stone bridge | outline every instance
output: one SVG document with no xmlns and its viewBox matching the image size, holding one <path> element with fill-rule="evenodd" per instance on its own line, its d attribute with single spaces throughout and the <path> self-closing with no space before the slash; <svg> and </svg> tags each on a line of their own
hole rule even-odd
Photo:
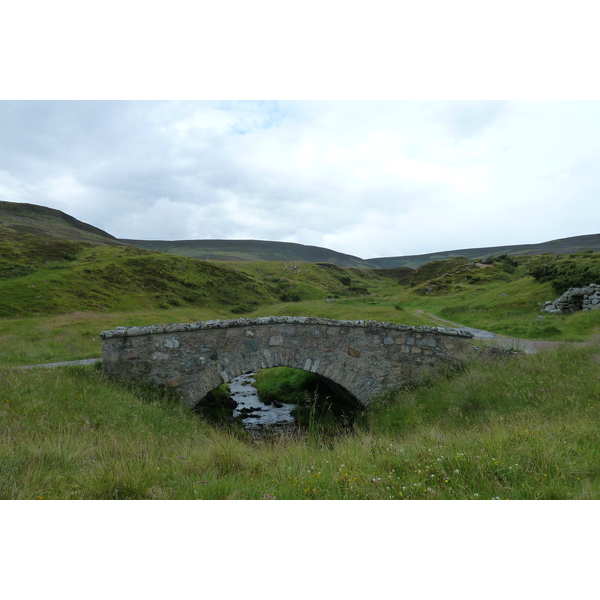
<svg viewBox="0 0 600 600">
<path fill-rule="evenodd" d="M 345 321 L 308 317 L 264 317 L 255 319 L 240 319 L 121 328 L 100 333 L 103 341 L 102 363 L 105 373 L 127 379 L 135 379 L 177 390 L 185 405 L 193 407 L 217 386 L 242 374 L 279 366 L 294 367 L 315 373 L 325 378 L 330 386 L 350 400 L 367 406 L 373 397 L 389 390 L 398 389 L 408 383 L 418 383 L 427 371 L 444 363 L 456 364 L 461 361 L 470 347 L 472 335 L 464 330 L 425 326 L 417 327 L 371 321 Z"/>
</svg>

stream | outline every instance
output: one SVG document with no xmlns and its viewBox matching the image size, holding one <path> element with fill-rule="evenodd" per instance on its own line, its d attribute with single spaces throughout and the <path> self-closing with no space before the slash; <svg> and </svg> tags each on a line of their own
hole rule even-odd
<svg viewBox="0 0 600 600">
<path fill-rule="evenodd" d="M 296 428 L 296 421 L 291 412 L 295 406 L 294 404 L 280 403 L 267 405 L 260 400 L 257 389 L 253 386 L 255 372 L 236 377 L 229 382 L 231 397 L 238 404 L 233 413 L 233 417 L 241 417 L 246 430 L 256 433 L 268 432 L 280 432 Z"/>
</svg>

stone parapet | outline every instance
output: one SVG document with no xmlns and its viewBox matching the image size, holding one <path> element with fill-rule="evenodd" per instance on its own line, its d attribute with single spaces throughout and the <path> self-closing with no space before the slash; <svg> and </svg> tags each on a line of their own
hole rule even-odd
<svg viewBox="0 0 600 600">
<path fill-rule="evenodd" d="M 401 331 L 411 331 L 415 333 L 438 333 L 446 335 L 473 338 L 472 334 L 467 330 L 429 326 L 411 326 L 393 323 L 368 320 L 337 320 L 324 318 L 310 317 L 270 316 L 251 319 L 241 318 L 237 319 L 200 321 L 191 323 L 176 323 L 146 326 L 122 327 L 101 332 L 100 337 L 104 339 L 116 337 L 129 337 L 163 333 L 176 333 L 212 329 L 225 329 L 233 327 L 245 327 L 258 325 L 279 324 L 320 325 L 335 327 L 381 327 Z"/>
</svg>

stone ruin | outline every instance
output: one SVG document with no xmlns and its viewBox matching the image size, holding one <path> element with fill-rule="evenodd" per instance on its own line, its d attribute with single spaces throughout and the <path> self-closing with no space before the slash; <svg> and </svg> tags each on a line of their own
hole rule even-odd
<svg viewBox="0 0 600 600">
<path fill-rule="evenodd" d="M 600 284 L 591 283 L 587 286 L 580 288 L 571 288 L 554 301 L 549 301 L 544 303 L 541 310 L 553 314 L 563 314 L 570 313 L 582 310 L 585 311 L 600 309 Z"/>
</svg>

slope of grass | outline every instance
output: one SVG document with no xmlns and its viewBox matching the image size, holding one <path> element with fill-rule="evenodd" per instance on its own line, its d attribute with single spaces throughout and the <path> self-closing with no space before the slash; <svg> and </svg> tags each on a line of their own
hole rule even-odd
<svg viewBox="0 0 600 600">
<path fill-rule="evenodd" d="M 436 324 L 428 313 L 465 325 L 522 338 L 579 341 L 594 338 L 600 325 L 596 312 L 570 316 L 539 314 L 539 304 L 555 298 L 557 285 L 572 276 L 578 279 L 597 276 L 600 253 L 588 252 L 559 256 L 550 255 L 517 257 L 496 256 L 493 264 L 470 263 L 461 258 L 431 262 L 416 269 L 382 269 L 344 268 L 330 263 L 250 261 L 219 263 L 148 251 L 121 245 L 107 234 L 57 211 L 24 204 L 0 203 L 0 317 L 24 317 L 88 312 L 113 313 L 158 311 L 178 308 L 191 308 L 198 314 L 215 312 L 223 316 L 296 315 L 379 320 L 412 324 Z M 88 351 L 73 350 L 70 354 L 84 354 Z"/>
<path fill-rule="evenodd" d="M 30 274 L 0 280 L 0 316 L 63 313 L 78 310 L 108 311 L 188 305 L 202 307 L 245 302 L 263 302 L 269 298 L 265 291 L 254 284 L 250 278 L 222 267 L 191 259 L 148 252 L 133 248 L 95 246 L 82 249 L 68 260 L 36 266 Z"/>
<path fill-rule="evenodd" d="M 435 262 L 408 273 L 389 271 L 383 273 L 394 281 L 400 279 L 403 284 L 397 286 L 398 291 L 391 294 L 393 301 L 404 308 L 404 315 L 414 311 L 426 311 L 453 322 L 501 334 L 528 339 L 537 339 L 563 341 L 583 341 L 592 339 L 600 333 L 600 310 L 570 315 L 551 315 L 540 312 L 540 305 L 557 297 L 551 281 L 536 281 L 530 273 L 540 262 L 561 265 L 575 263 L 583 269 L 595 266 L 600 255 L 594 253 L 555 257 L 497 258 L 493 265 L 466 264 L 456 260 Z"/>
<path fill-rule="evenodd" d="M 216 428 L 159 391 L 109 380 L 95 367 L 51 370 L 13 370 L 9 366 L 100 356 L 100 331 L 120 326 L 193 321 L 236 316 L 299 315 L 349 319 L 369 319 L 416 325 L 437 323 L 427 313 L 470 326 L 525 338 L 590 341 L 600 332 L 600 311 L 563 315 L 540 315 L 539 304 L 556 296 L 555 282 L 565 276 L 594 274 L 599 256 L 593 253 L 566 256 L 500 257 L 491 265 L 470 264 L 465 260 L 437 261 L 416 269 L 382 271 L 306 262 L 247 262 L 215 263 L 147 251 L 118 244 L 109 235 L 58 212 L 19 204 L 0 214 L 0 488 L 0 499 L 66 498 L 99 499 L 145 498 L 414 499 L 559 499 L 600 497 L 599 443 L 600 391 L 597 375 L 600 352 L 598 345 L 494 360 L 476 359 L 460 373 L 377 399 L 354 432 L 335 436 L 309 435 L 256 440 L 240 433 Z"/>
<path fill-rule="evenodd" d="M 115 313 L 87 312 L 83 311 L 41 317 L 13 318 L 0 319 L 0 365 L 28 365 L 100 357 L 101 352 L 100 332 L 120 326 L 150 325 L 160 323 L 187 322 L 225 318 L 229 317 L 220 310 L 188 307 L 186 308 L 156 309 Z"/>
<path fill-rule="evenodd" d="M 506 273 L 495 267 L 479 269 L 490 281 L 449 280 L 450 292 L 424 295 L 414 288 L 398 285 L 393 279 L 381 278 L 373 271 L 335 269 L 302 263 L 261 263 L 244 263 L 231 264 L 231 288 L 241 282 L 238 296 L 229 296 L 224 281 L 215 276 L 211 287 L 205 284 L 201 289 L 206 295 L 217 289 L 226 296 L 226 302 L 218 303 L 218 296 L 211 296 L 210 304 L 185 304 L 171 280 L 162 288 L 156 283 L 158 294 L 153 301 L 145 286 L 136 282 L 130 263 L 125 264 L 129 274 L 126 278 L 133 292 L 125 284 L 109 303 L 112 309 L 88 310 L 74 288 L 73 270 L 65 268 L 61 283 L 73 292 L 62 296 L 63 314 L 0 319 L 0 363 L 18 365 L 97 357 L 101 353 L 100 331 L 123 326 L 260 316 L 318 316 L 336 319 L 366 319 L 412 325 L 434 325 L 439 324 L 429 313 L 457 323 L 516 337 L 564 341 L 583 341 L 592 339 L 600 333 L 600 311 L 582 312 L 570 315 L 550 315 L 539 312 L 539 304 L 555 296 L 550 283 L 538 283 L 526 274 L 514 273 L 510 281 L 504 281 Z M 372 292 L 366 295 L 329 297 L 331 292 L 352 293 L 348 286 L 341 282 L 347 276 L 352 286 L 363 286 Z M 101 281 L 103 270 L 88 274 L 77 283 L 86 294 L 96 284 L 91 280 L 95 277 Z M 294 293 L 300 288 L 305 296 L 315 299 L 281 303 L 280 297 L 285 289 Z M 242 284 L 245 275 L 264 296 L 252 300 L 251 291 Z M 19 302 L 17 294 L 0 296 L 0 306 Z M 40 292 L 21 283 L 17 290 L 30 298 Z M 164 302 L 164 288 L 173 294 L 170 298 L 181 307 Z M 187 260 L 165 256 L 163 266 L 173 267 L 171 260 Z M 26 314 L 27 303 L 21 300 L 18 309 Z M 0 289 L 8 289 L 10 281 L 0 282 Z M 140 260 L 137 265 L 142 273 L 146 263 Z M 32 276 L 13 279 L 31 282 Z"/>
<path fill-rule="evenodd" d="M 250 263 L 219 263 L 148 251 L 128 246 L 108 245 L 79 240 L 29 234 L 21 235 L 4 229 L 0 234 L 0 317 L 27 316 L 34 314 L 54 314 L 85 310 L 90 311 L 119 311 L 180 306 L 209 307 L 229 307 L 236 315 L 251 311 L 261 304 L 369 294 L 383 280 L 370 269 L 342 268 L 332 264 L 260 262 Z"/>
</svg>

